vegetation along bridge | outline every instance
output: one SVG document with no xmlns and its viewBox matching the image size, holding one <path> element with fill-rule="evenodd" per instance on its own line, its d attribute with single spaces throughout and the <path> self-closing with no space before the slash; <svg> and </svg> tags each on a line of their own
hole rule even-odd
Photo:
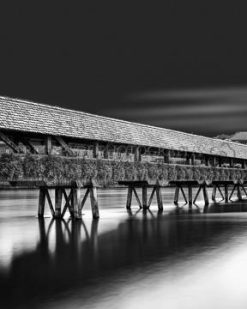
<svg viewBox="0 0 247 309">
<path fill-rule="evenodd" d="M 97 187 L 128 186 L 127 208 L 131 207 L 132 197 L 135 197 L 140 207 L 147 209 L 156 195 L 159 210 L 163 210 L 163 204 L 161 191 L 163 187 L 171 186 L 175 187 L 174 203 L 178 204 L 180 192 L 191 208 L 202 191 L 206 205 L 209 200 L 207 187 L 213 187 L 212 199 L 216 201 L 216 193 L 227 203 L 236 190 L 239 199 L 247 195 L 245 186 L 247 179 L 247 146 L 242 144 L 141 124 L 124 121 L 57 107 L 4 97 L 0 97 L 0 153 L 0 184 L 2 189 L 11 186 L 30 186 L 39 188 L 38 215 L 43 218 L 45 203 L 49 205 L 52 215 L 56 218 L 62 218 L 67 210 L 75 218 L 81 218 L 81 211 L 87 198 L 90 198 L 94 218 L 98 218 L 99 214 L 97 194 Z M 51 198 L 50 189 L 55 189 L 55 201 Z M 196 195 L 192 196 L 192 187 L 198 188 Z M 141 197 L 135 188 L 141 188 Z M 149 189 L 151 187 L 151 193 L 148 197 Z"/>
</svg>

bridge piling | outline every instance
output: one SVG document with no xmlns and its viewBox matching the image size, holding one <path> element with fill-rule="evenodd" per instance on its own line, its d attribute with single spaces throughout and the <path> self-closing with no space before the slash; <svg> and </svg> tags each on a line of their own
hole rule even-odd
<svg viewBox="0 0 247 309">
<path fill-rule="evenodd" d="M 178 205 L 179 197 L 179 193 L 180 187 L 177 185 L 175 189 L 174 204 L 177 205 Z"/>
<path fill-rule="evenodd" d="M 225 203 L 228 203 L 229 201 L 228 185 L 229 184 L 225 184 L 224 187 L 224 191 Z"/>
<path fill-rule="evenodd" d="M 90 196 L 91 204 L 92 214 L 94 219 L 98 219 L 99 217 L 98 199 L 97 192 L 97 188 L 94 186 L 93 185 L 90 189 Z"/>
<path fill-rule="evenodd" d="M 237 188 L 237 192 L 238 200 L 241 201 L 242 199 L 242 195 L 240 185 L 238 182 Z"/>
<path fill-rule="evenodd" d="M 161 188 L 162 187 L 158 186 L 156 188 L 156 194 L 158 207 L 159 211 L 162 211 L 163 209 L 163 204 L 162 197 Z"/>
<path fill-rule="evenodd" d="M 147 210 L 151 206 L 155 192 L 156 196 L 158 208 L 161 212 L 163 209 L 163 205 L 161 189 L 160 185 L 158 183 L 154 185 L 149 185 L 147 181 L 119 181 L 118 183 L 121 185 L 125 185 L 128 189 L 127 194 L 126 209 L 129 210 L 131 209 L 132 201 L 132 194 L 134 193 L 137 202 L 140 208 L 140 209 Z M 139 197 L 136 190 L 138 188 L 142 189 L 141 190 L 141 200 Z M 148 200 L 148 188 L 152 188 L 152 191 Z"/>
<path fill-rule="evenodd" d="M 142 204 L 143 210 L 144 210 L 148 209 L 147 198 L 147 186 L 144 185 L 142 188 Z"/>
<path fill-rule="evenodd" d="M 62 219 L 68 209 L 72 218 L 77 219 L 81 219 L 82 215 L 82 209 L 89 195 L 90 195 L 90 199 L 93 218 L 95 219 L 99 218 L 99 212 L 97 191 L 97 187 L 92 184 L 85 186 L 86 191 L 83 198 L 81 198 L 81 186 L 76 184 L 72 184 L 67 186 L 59 185 L 55 186 L 51 186 L 43 185 L 39 187 L 38 215 L 39 218 L 43 218 L 45 209 L 46 200 L 47 200 L 51 213 L 52 217 L 55 219 Z M 55 209 L 54 211 L 53 202 L 50 196 L 49 189 L 55 189 L 55 199 L 54 201 Z M 66 188 L 70 190 L 70 192 L 67 196 Z M 63 199 L 66 202 L 63 206 Z"/>
<path fill-rule="evenodd" d="M 45 197 L 45 192 L 44 188 L 40 188 L 39 193 L 38 211 L 38 216 L 39 218 L 43 218 L 44 216 L 45 205 L 45 201 L 46 195 Z"/>
<path fill-rule="evenodd" d="M 188 200 L 189 208 L 192 208 L 193 203 L 192 194 L 192 187 L 189 183 L 188 185 Z"/>
<path fill-rule="evenodd" d="M 209 204 L 209 200 L 208 191 L 206 185 L 204 185 L 203 188 L 203 193 L 205 204 L 205 206 L 208 206 Z"/>
<path fill-rule="evenodd" d="M 58 187 L 58 188 L 55 189 L 55 215 L 54 217 L 58 219 L 59 218 L 61 218 L 61 213 L 62 215 L 61 211 L 62 203 L 62 189 Z"/>
<path fill-rule="evenodd" d="M 127 199 L 126 205 L 126 209 L 131 209 L 132 195 L 132 190 L 133 192 L 132 187 L 129 186 L 128 188 Z"/>
</svg>

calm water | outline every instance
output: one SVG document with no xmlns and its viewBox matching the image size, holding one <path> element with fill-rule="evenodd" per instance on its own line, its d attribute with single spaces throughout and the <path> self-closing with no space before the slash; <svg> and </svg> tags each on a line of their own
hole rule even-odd
<svg viewBox="0 0 247 309">
<path fill-rule="evenodd" d="M 201 203 L 190 214 L 185 206 L 177 209 L 172 205 L 173 189 L 166 189 L 165 210 L 161 215 L 157 211 L 157 205 L 153 205 L 150 212 L 144 213 L 134 206 L 131 214 L 125 211 L 126 190 L 103 190 L 99 192 L 101 217 L 99 221 L 92 221 L 89 205 L 86 205 L 81 222 L 72 222 L 67 216 L 63 222 L 56 222 L 50 219 L 48 211 L 44 220 L 36 219 L 38 191 L 0 191 L 0 308 L 106 308 L 110 309 L 181 308 L 185 309 L 212 308 L 247 308 L 247 211 L 247 202 L 224 205 L 211 205 L 206 210 Z"/>
</svg>

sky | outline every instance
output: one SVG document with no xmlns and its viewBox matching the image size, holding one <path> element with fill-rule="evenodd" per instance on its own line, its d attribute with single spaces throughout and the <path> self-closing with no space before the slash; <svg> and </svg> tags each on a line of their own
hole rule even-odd
<svg viewBox="0 0 247 309">
<path fill-rule="evenodd" d="M 7 0 L 0 3 L 0 95 L 20 98 L 138 122 L 210 136 L 247 130 L 247 62 L 246 13 L 243 1 L 216 0 L 212 1 L 184 0 L 149 1 L 104 1 L 100 0 L 80 1 L 17 1 Z"/>
</svg>

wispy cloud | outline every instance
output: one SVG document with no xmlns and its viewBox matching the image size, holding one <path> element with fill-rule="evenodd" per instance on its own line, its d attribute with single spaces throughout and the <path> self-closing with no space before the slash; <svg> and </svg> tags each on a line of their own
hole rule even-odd
<svg viewBox="0 0 247 309">
<path fill-rule="evenodd" d="M 229 88 L 193 89 L 169 90 L 157 90 L 138 93 L 130 95 L 126 100 L 124 107 L 119 107 L 108 111 L 109 115 L 127 120 L 134 121 L 181 130 L 208 135 L 214 135 L 225 132 L 230 133 L 236 131 L 240 131 L 247 130 L 247 87 L 227 87 Z"/>
</svg>

